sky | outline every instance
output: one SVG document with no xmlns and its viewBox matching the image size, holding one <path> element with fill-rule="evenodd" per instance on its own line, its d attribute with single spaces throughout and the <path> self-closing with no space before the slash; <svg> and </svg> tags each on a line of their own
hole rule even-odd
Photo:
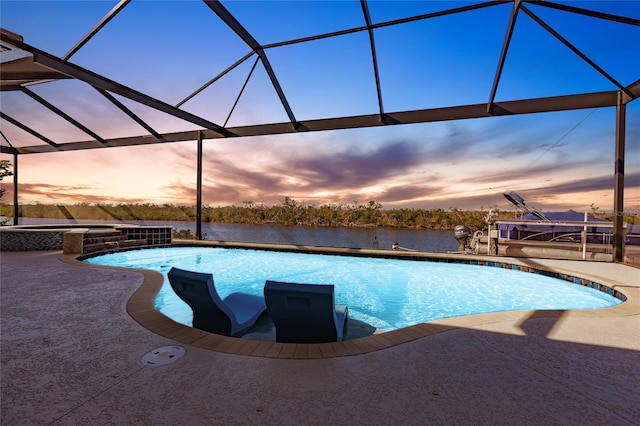
<svg viewBox="0 0 640 426">
<path fill-rule="evenodd" d="M 286 196 L 304 205 L 381 203 L 384 208 L 510 209 L 502 193 L 515 190 L 531 205 L 544 210 L 613 210 L 615 107 L 584 110 L 333 131 L 203 141 L 203 203 L 211 206 L 253 203 L 280 204 Z M 132 1 L 69 61 L 175 106 L 251 51 L 202 1 Z M 394 112 L 488 102 L 512 6 L 508 3 L 453 15 L 376 29 L 374 34 L 384 111 Z M 19 203 L 122 203 L 195 204 L 196 141 L 152 145 L 19 155 Z M 326 39 L 264 49 L 298 121 L 378 113 L 378 104 L 368 33 L 362 32 Z M 495 100 L 500 101 L 614 90 L 615 86 L 523 12 L 518 17 Z M 262 46 L 364 25 L 359 1 L 291 1 L 225 1 L 221 2 Z M 229 127 L 289 121 L 263 66 L 251 57 L 179 107 L 216 123 Z M 0 26 L 24 37 L 24 42 L 62 58 L 117 2 L 111 1 L 1 1 Z M 527 7 L 625 87 L 640 78 L 640 27 L 583 16 L 525 3 Z M 82 81 L 57 81 L 28 87 L 104 138 L 144 135 L 148 133 Z M 90 140 L 88 136 L 20 92 L 0 92 L 1 110 L 59 143 Z M 627 104 L 625 188 L 625 211 L 640 213 L 640 100 Z M 467 5 L 475 2 L 413 1 L 369 1 L 368 6 L 373 23 Z M 194 124 L 160 114 L 132 101 L 115 96 L 160 133 L 198 129 Z M 570 5 L 640 19 L 640 1 L 566 1 Z M 14 147 L 43 143 L 3 119 L 0 129 Z M 5 202 L 11 202 L 12 178 L 4 178 Z"/>
</svg>

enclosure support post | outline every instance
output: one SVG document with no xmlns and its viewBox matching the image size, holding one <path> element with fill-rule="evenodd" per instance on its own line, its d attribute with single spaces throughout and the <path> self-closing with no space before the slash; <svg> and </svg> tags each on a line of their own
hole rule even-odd
<svg viewBox="0 0 640 426">
<path fill-rule="evenodd" d="M 18 225 L 19 223 L 18 212 L 19 214 L 18 195 L 18 154 L 14 152 L 13 173 L 13 225 Z"/>
<path fill-rule="evenodd" d="M 613 233 L 613 262 L 623 262 L 624 238 L 623 230 L 624 208 L 624 173 L 625 151 L 626 104 L 624 102 L 624 94 L 621 90 L 618 94 L 616 112 L 616 135 L 615 158 L 614 208 Z"/>
<path fill-rule="evenodd" d="M 196 234 L 195 236 L 197 240 L 202 240 L 202 149 L 203 131 L 198 132 L 197 151 L 197 178 L 196 211 Z"/>
<path fill-rule="evenodd" d="M 582 246 L 582 260 L 586 260 L 586 252 L 588 236 L 588 230 L 587 226 L 588 218 L 588 213 L 589 212 L 585 211 L 584 216 L 584 226 L 581 234 Z"/>
</svg>

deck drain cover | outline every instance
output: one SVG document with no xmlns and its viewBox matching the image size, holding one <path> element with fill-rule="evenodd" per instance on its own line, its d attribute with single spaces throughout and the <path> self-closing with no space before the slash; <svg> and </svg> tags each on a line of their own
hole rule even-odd
<svg viewBox="0 0 640 426">
<path fill-rule="evenodd" d="M 184 348 L 177 346 L 165 346 L 151 351 L 144 355 L 142 359 L 142 363 L 146 365 L 152 366 L 156 366 L 165 365 L 173 362 L 177 360 L 183 356 L 185 352 Z"/>
</svg>

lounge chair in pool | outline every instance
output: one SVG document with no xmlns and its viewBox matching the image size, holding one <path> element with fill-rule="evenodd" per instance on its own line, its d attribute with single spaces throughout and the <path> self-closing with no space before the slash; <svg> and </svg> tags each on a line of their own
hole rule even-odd
<svg viewBox="0 0 640 426">
<path fill-rule="evenodd" d="M 348 306 L 335 305 L 334 284 L 303 284 L 274 281 L 267 280 L 265 284 L 264 293 L 268 312 L 276 328 L 276 341 L 288 343 L 317 343 L 341 341 L 348 314 Z"/>
<path fill-rule="evenodd" d="M 244 334 L 256 321 L 266 309 L 265 300 L 261 297 L 237 292 L 229 295 L 222 300 L 215 289 L 213 274 L 188 271 L 173 267 L 168 274 L 170 285 L 178 296 L 191 307 L 193 314 L 193 327 L 199 329 L 213 333 L 228 336 L 238 337 Z"/>
</svg>

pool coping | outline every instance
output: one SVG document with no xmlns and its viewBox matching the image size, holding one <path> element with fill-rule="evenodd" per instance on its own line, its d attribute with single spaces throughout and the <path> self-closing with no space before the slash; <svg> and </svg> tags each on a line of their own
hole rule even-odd
<svg viewBox="0 0 640 426">
<path fill-rule="evenodd" d="M 154 271 L 129 268 L 120 268 L 88 264 L 80 260 L 88 256 L 61 255 L 60 260 L 71 265 L 94 268 L 123 269 L 140 273 L 144 276 L 143 282 L 128 300 L 126 309 L 130 316 L 149 331 L 187 345 L 222 353 L 281 359 L 316 359 L 360 355 L 392 347 L 451 330 L 509 321 L 518 321 L 524 315 L 534 318 L 587 317 L 623 317 L 640 314 L 640 287 L 623 283 L 611 278 L 576 271 L 575 268 L 550 267 L 541 263 L 539 259 L 502 257 L 449 253 L 401 252 L 386 250 L 351 249 L 320 247 L 238 243 L 199 242 L 176 242 L 171 246 L 202 246 L 274 250 L 390 258 L 398 258 L 453 263 L 466 263 L 480 266 L 497 267 L 506 267 L 532 273 L 554 274 L 578 285 L 587 285 L 594 282 L 603 285 L 624 296 L 626 300 L 615 306 L 597 309 L 579 310 L 524 310 L 479 314 L 437 320 L 400 329 L 340 342 L 304 344 L 269 342 L 223 336 L 192 328 L 175 322 L 155 309 L 154 300 L 164 281 L 162 274 Z"/>
</svg>

